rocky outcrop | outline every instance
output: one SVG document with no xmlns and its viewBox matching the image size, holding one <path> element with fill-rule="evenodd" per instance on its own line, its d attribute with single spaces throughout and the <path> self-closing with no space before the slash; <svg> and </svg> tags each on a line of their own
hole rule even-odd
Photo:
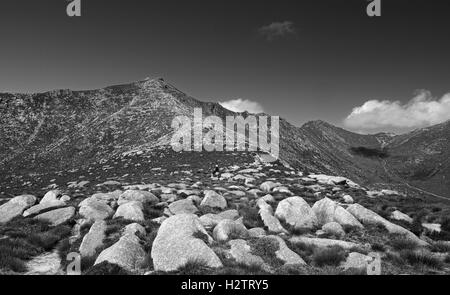
<svg viewBox="0 0 450 295">
<path fill-rule="evenodd" d="M 213 241 L 206 232 L 197 216 L 192 214 L 179 214 L 169 218 L 162 223 L 152 247 L 151 256 L 153 260 L 154 269 L 158 271 L 174 271 L 185 265 L 188 261 L 202 261 L 210 267 L 215 268 L 221 267 L 222 263 L 212 249 L 203 240 Z M 203 239 L 197 238 L 200 236 L 205 238 Z"/>
</svg>

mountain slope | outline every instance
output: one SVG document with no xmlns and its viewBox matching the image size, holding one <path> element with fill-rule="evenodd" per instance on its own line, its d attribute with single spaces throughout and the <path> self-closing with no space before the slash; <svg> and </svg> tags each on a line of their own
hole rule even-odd
<svg viewBox="0 0 450 295">
<path fill-rule="evenodd" d="M 198 157 L 188 153 L 173 153 L 169 144 L 173 131 L 171 124 L 174 118 L 181 115 L 191 117 L 195 108 L 202 108 L 204 116 L 215 115 L 223 119 L 227 116 L 246 115 L 234 113 L 215 103 L 201 102 L 187 95 L 161 79 L 147 80 L 95 90 L 83 91 L 60 90 L 36 94 L 0 94 L 0 188 L 0 193 L 6 194 L 21 193 L 24 189 L 41 188 L 69 171 L 78 171 L 77 177 L 94 175 L 99 182 L 123 175 L 133 166 L 135 177 L 150 177 L 145 170 L 145 161 L 154 161 L 162 157 L 180 162 L 198 161 Z M 387 134 L 365 135 L 356 134 L 320 121 L 309 122 L 301 127 L 297 127 L 280 118 L 280 160 L 304 171 L 344 176 L 364 185 L 380 183 L 395 184 L 406 182 L 439 194 L 450 193 L 448 179 L 450 172 L 448 162 L 450 149 L 448 149 L 450 123 L 443 124 L 398 136 Z M 216 153 L 217 161 L 231 162 L 244 159 L 251 161 L 252 153 Z M 210 157 L 205 166 L 214 165 L 214 157 Z M 62 178 L 60 182 L 71 180 L 75 175 Z"/>
</svg>

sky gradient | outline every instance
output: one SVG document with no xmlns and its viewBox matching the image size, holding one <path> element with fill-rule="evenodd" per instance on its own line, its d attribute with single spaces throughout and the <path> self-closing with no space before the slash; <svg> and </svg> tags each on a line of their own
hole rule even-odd
<svg viewBox="0 0 450 295">
<path fill-rule="evenodd" d="M 92 89 L 139 80 L 148 77 L 161 77 L 186 93 L 201 100 L 222 102 L 237 99 L 256 101 L 269 113 L 281 116 L 298 126 L 310 120 L 319 119 L 357 131 L 402 131 L 416 127 L 390 127 L 362 128 L 344 125 L 345 118 L 356 108 L 371 100 L 400 101 L 400 106 L 415 97 L 417 90 L 424 89 L 433 93 L 426 100 L 441 99 L 450 89 L 450 2 L 442 0 L 382 0 L 382 17 L 371 18 L 366 15 L 367 0 L 296 1 L 174 0 L 155 1 L 145 0 L 82 0 L 82 17 L 70 18 L 65 13 L 67 1 L 59 0 L 30 1 L 20 0 L 2 0 L 0 6 L 0 92 L 40 92 L 54 89 L 67 88 L 77 90 Z"/>
</svg>

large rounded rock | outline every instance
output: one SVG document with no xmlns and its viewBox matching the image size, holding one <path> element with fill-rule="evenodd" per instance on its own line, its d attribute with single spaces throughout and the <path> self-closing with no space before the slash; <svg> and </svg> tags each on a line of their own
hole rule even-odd
<svg viewBox="0 0 450 295">
<path fill-rule="evenodd" d="M 370 264 L 373 262 L 374 258 L 357 252 L 353 252 L 348 255 L 348 256 L 346 260 L 342 263 L 341 262 L 341 267 L 345 269 L 345 270 L 352 269 L 359 271 L 361 273 L 367 273 Z"/>
<path fill-rule="evenodd" d="M 145 229 L 141 226 L 137 224 L 129 224 L 125 229 L 123 235 L 118 242 L 114 244 L 110 247 L 102 251 L 96 260 L 95 265 L 99 264 L 106 261 L 112 264 L 116 264 L 126 270 L 132 272 L 137 270 L 141 268 L 145 261 L 146 254 L 141 244 L 141 240 L 135 233 L 145 234 Z"/>
<path fill-rule="evenodd" d="M 75 215 L 76 211 L 74 207 L 66 207 L 68 208 L 63 208 L 54 210 L 52 211 L 46 212 L 36 216 L 35 219 L 44 220 L 49 222 L 54 226 L 56 226 L 64 223 L 72 219 Z"/>
<path fill-rule="evenodd" d="M 145 220 L 143 212 L 143 206 L 141 202 L 135 201 L 129 201 L 119 206 L 113 218 L 117 218 L 121 217 L 127 220 L 138 221 L 143 221 Z"/>
<path fill-rule="evenodd" d="M 281 186 L 280 184 L 271 181 L 267 181 L 263 183 L 260 186 L 261 191 L 266 193 L 270 193 L 272 189 L 276 187 Z"/>
<path fill-rule="evenodd" d="M 119 190 L 116 190 L 116 191 L 108 193 L 97 193 L 93 195 L 89 198 L 87 199 L 80 203 L 80 207 L 82 206 L 84 202 L 89 202 L 87 201 L 86 200 L 94 200 L 100 202 L 102 202 L 108 205 L 113 208 L 115 207 L 119 198 L 122 194 L 123 192 Z"/>
<path fill-rule="evenodd" d="M 300 197 L 291 197 L 281 201 L 276 209 L 275 216 L 280 220 L 291 226 L 295 230 L 306 230 L 312 229 L 317 226 L 318 223 L 316 215 L 306 201 Z"/>
<path fill-rule="evenodd" d="M 258 238 L 266 236 L 266 231 L 262 228 L 253 228 L 248 230 L 249 237 L 254 238 Z"/>
<path fill-rule="evenodd" d="M 331 222 L 335 222 L 339 223 L 342 227 L 359 228 L 363 228 L 363 226 L 355 217 L 340 206 L 335 202 L 328 198 L 323 198 L 323 199 L 315 203 L 312 208 L 316 215 L 320 224 L 323 225 Z"/>
<path fill-rule="evenodd" d="M 159 200 L 155 195 L 150 192 L 146 191 L 132 190 L 127 190 L 119 197 L 118 204 L 119 206 L 131 201 L 136 201 L 140 202 L 144 204 L 145 203 L 155 204 L 159 202 Z"/>
<path fill-rule="evenodd" d="M 185 265 L 188 261 L 204 261 L 209 267 L 216 268 L 223 266 L 220 260 L 211 248 L 207 245 L 203 239 L 197 237 L 202 236 L 206 239 L 212 241 L 202 225 L 198 217 L 192 214 L 179 214 L 169 218 L 162 223 L 152 247 L 151 255 L 153 262 L 155 271 L 174 271 Z"/>
<path fill-rule="evenodd" d="M 58 196 L 62 195 L 61 194 L 58 190 L 54 190 L 47 192 L 41 200 L 39 204 L 52 203 L 59 201 Z"/>
<path fill-rule="evenodd" d="M 277 258 L 284 262 L 285 265 L 303 265 L 307 263 L 296 253 L 290 249 L 288 247 L 285 242 L 281 237 L 277 236 L 267 236 L 268 239 L 272 239 L 278 243 L 279 248 L 275 253 Z"/>
<path fill-rule="evenodd" d="M 333 235 L 337 237 L 341 237 L 345 236 L 345 232 L 341 225 L 339 223 L 335 222 L 330 222 L 324 225 L 323 224 L 322 230 L 326 233 L 330 235 Z"/>
<path fill-rule="evenodd" d="M 354 215 L 358 220 L 364 224 L 379 225 L 384 226 L 389 233 L 396 235 L 400 235 L 414 242 L 420 246 L 426 246 L 429 244 L 422 240 L 408 230 L 398 225 L 392 223 L 382 217 L 376 213 L 358 204 L 353 204 L 347 208 L 347 211 Z"/>
<path fill-rule="evenodd" d="M 96 254 L 96 250 L 103 245 L 103 240 L 105 237 L 105 233 L 107 226 L 106 222 L 102 220 L 97 220 L 91 227 L 88 233 L 84 237 L 80 246 L 79 250 L 82 257 L 91 257 Z"/>
<path fill-rule="evenodd" d="M 248 233 L 246 228 L 242 223 L 226 219 L 221 221 L 220 221 L 214 229 L 213 234 L 214 239 L 217 241 L 222 242 L 227 241 L 231 239 L 236 239 L 243 238 L 248 236 Z"/>
<path fill-rule="evenodd" d="M 231 248 L 227 251 L 230 255 L 237 263 L 242 264 L 249 266 L 254 266 L 256 265 L 268 271 L 271 269 L 264 261 L 261 257 L 256 255 L 252 254 L 252 250 L 245 240 L 238 239 L 236 240 L 232 240 L 227 243 Z"/>
<path fill-rule="evenodd" d="M 204 206 L 214 208 L 225 209 L 227 206 L 227 202 L 225 198 L 221 195 L 216 192 L 211 190 L 208 190 L 204 192 L 204 197 L 201 203 L 201 206 Z"/>
<path fill-rule="evenodd" d="M 410 223 L 414 222 L 413 221 L 413 219 L 409 216 L 406 214 L 405 214 L 398 210 L 397 210 L 393 212 L 392 211 L 390 218 L 394 220 L 403 221 Z"/>
<path fill-rule="evenodd" d="M 189 199 L 186 199 L 182 200 L 176 201 L 170 204 L 168 208 L 169 212 L 174 215 L 181 214 L 193 214 L 197 212 L 198 212 L 198 208 L 194 205 L 193 201 Z"/>
<path fill-rule="evenodd" d="M 229 210 L 216 214 L 206 214 L 200 217 L 200 221 L 205 228 L 206 229 L 212 229 L 217 226 L 217 224 L 221 221 L 226 219 L 231 220 L 235 220 L 239 218 L 239 213 L 235 210 Z"/>
<path fill-rule="evenodd" d="M 23 214 L 24 210 L 29 208 L 35 204 L 37 200 L 35 196 L 29 195 L 21 195 L 23 196 L 18 196 L 10 200 L 6 203 L 0 206 L 0 223 L 4 223 L 8 222 L 14 218 Z"/>
<path fill-rule="evenodd" d="M 79 210 L 80 215 L 84 217 L 85 219 L 93 221 L 98 220 L 104 220 L 110 217 L 114 214 L 114 210 L 109 206 L 105 203 L 94 199 L 87 199 L 83 201 Z"/>
<path fill-rule="evenodd" d="M 348 204 L 352 204 L 354 203 L 354 199 L 349 195 L 344 195 L 343 198 L 344 202 Z"/>
<path fill-rule="evenodd" d="M 318 238 L 312 238 L 300 236 L 295 236 L 288 240 L 294 244 L 300 244 L 307 245 L 319 248 L 326 248 L 336 246 L 340 247 L 346 250 L 348 250 L 356 248 L 361 247 L 361 246 L 355 243 L 345 241 L 328 239 Z"/>
<path fill-rule="evenodd" d="M 60 200 L 55 200 L 57 201 L 50 202 L 50 201 L 42 203 L 41 201 L 41 203 L 30 208 L 24 211 L 23 216 L 24 217 L 29 217 L 27 216 L 38 214 L 42 212 L 43 211 L 47 211 L 51 209 L 55 209 L 66 206 L 66 204 L 65 202 Z"/>
<path fill-rule="evenodd" d="M 283 227 L 278 219 L 274 216 L 273 215 L 273 210 L 271 206 L 265 202 L 263 198 L 262 198 L 257 201 L 257 205 L 259 208 L 259 213 L 260 217 L 263 222 L 265 227 L 267 228 L 269 232 L 278 234 L 279 233 L 287 233 L 287 232 Z"/>
</svg>

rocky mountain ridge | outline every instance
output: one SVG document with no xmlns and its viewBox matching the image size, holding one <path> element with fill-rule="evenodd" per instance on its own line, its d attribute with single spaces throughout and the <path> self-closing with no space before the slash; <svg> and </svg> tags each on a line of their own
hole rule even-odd
<svg viewBox="0 0 450 295">
<path fill-rule="evenodd" d="M 132 153 L 142 153 L 157 148 L 168 147 L 173 130 L 171 126 L 172 119 L 180 115 L 192 117 L 194 108 L 202 108 L 204 116 L 214 115 L 222 117 L 239 115 L 224 108 L 220 104 L 201 102 L 182 92 L 162 79 L 146 80 L 95 90 L 81 91 L 59 90 L 36 94 L 0 94 L 0 169 L 1 183 L 0 194 L 9 194 L 11 187 L 22 188 L 24 183 L 33 182 L 33 175 L 37 173 L 51 174 L 83 168 Z M 410 183 L 427 191 L 443 195 L 450 193 L 448 157 L 449 127 L 447 123 L 396 136 L 388 134 L 363 135 L 350 132 L 321 121 L 308 122 L 299 128 L 280 118 L 280 160 L 299 169 L 312 172 L 346 176 L 364 185 L 370 186 L 374 184 L 401 185 L 407 190 Z M 20 183 L 15 181 L 18 176 L 24 180 Z"/>
</svg>

